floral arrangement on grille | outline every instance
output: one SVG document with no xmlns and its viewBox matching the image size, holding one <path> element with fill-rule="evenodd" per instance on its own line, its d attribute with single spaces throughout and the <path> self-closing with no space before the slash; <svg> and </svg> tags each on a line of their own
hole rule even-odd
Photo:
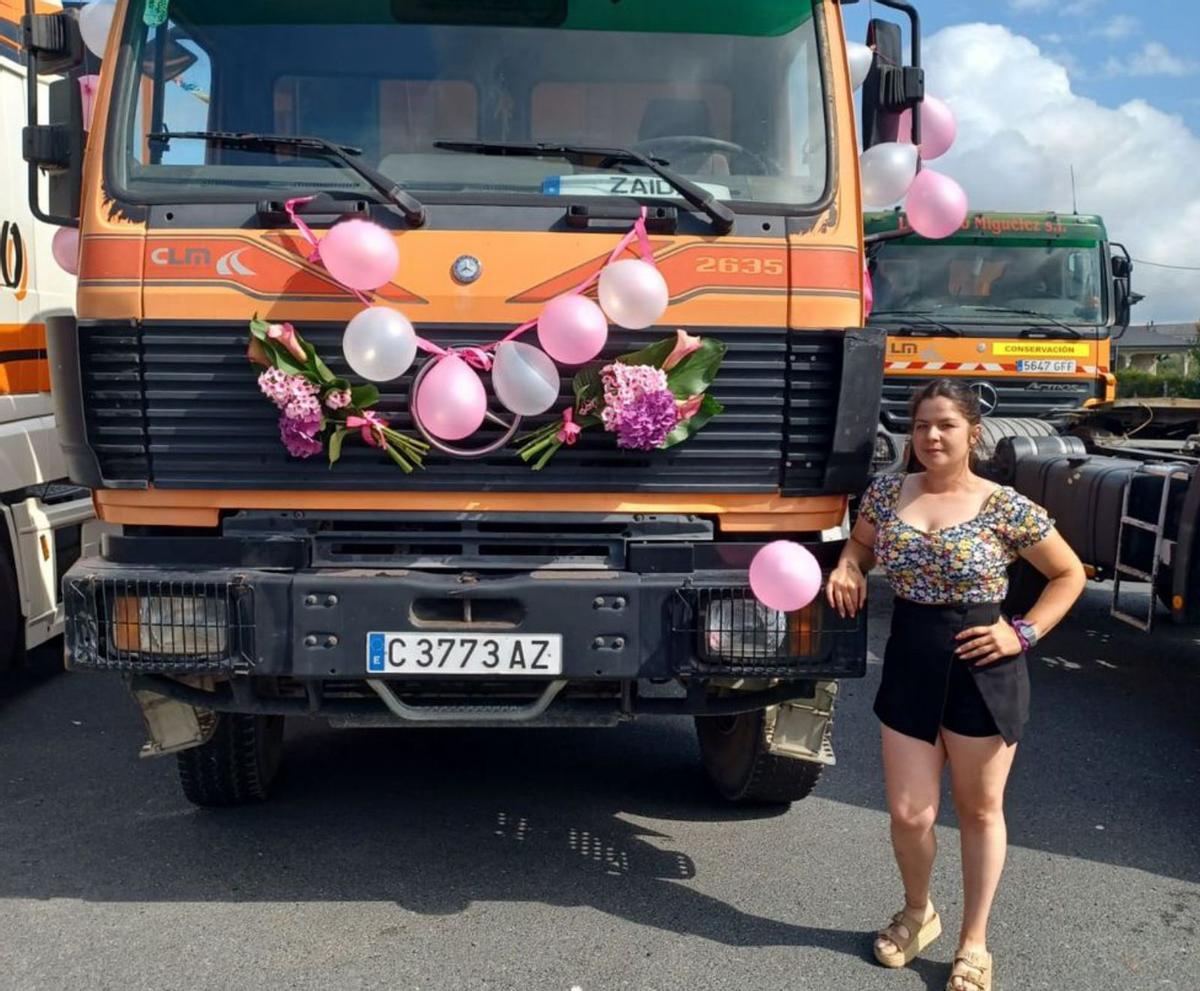
<svg viewBox="0 0 1200 991">
<path fill-rule="evenodd" d="M 562 366 L 583 367 L 573 378 L 574 401 L 556 421 L 519 440 L 518 455 L 538 471 L 565 445 L 573 445 L 581 432 L 596 425 L 615 435 L 618 447 L 642 450 L 665 449 L 688 439 L 723 409 L 708 393 L 727 349 L 720 340 L 692 336 L 684 331 L 603 365 L 589 365 L 607 344 L 609 321 L 634 331 L 648 328 L 662 317 L 670 300 L 667 285 L 655 263 L 645 225 L 645 210 L 598 271 L 572 290 L 548 301 L 539 315 L 493 343 L 443 348 L 420 336 L 400 310 L 374 303 L 366 294 L 392 280 L 400 260 L 392 233 L 371 221 L 355 219 L 336 224 L 319 240 L 295 212 L 304 199 L 287 202 L 288 213 L 311 248 L 309 260 L 318 262 L 365 305 L 348 323 L 342 338 L 343 356 L 353 372 L 368 382 L 357 385 L 335 375 L 291 324 L 251 321 L 249 359 L 267 369 L 259 375 L 259 387 L 280 411 L 280 438 L 291 456 L 303 459 L 326 451 L 331 465 L 339 460 L 344 439 L 357 431 L 365 443 L 386 453 L 406 472 L 421 466 L 432 444 L 447 453 L 477 456 L 481 450 L 463 451 L 446 445 L 473 435 L 491 415 L 481 373 L 488 373 L 497 402 L 516 417 L 540 416 L 558 402 Z M 375 383 L 393 381 L 408 372 L 419 351 L 432 356 L 412 385 L 409 411 L 424 441 L 395 430 L 375 407 L 381 396 Z M 536 328 L 539 348 L 517 338 Z M 620 257 L 636 245 L 641 257 Z M 596 300 L 584 294 L 595 286 Z"/>
</svg>

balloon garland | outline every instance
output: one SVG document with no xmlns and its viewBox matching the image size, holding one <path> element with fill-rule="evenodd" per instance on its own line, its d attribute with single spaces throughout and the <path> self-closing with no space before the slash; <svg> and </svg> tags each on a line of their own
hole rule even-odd
<svg viewBox="0 0 1200 991">
<path fill-rule="evenodd" d="M 393 381 L 408 372 L 420 351 L 431 356 L 412 384 L 409 410 L 418 429 L 444 453 L 475 458 L 503 446 L 514 434 L 520 418 L 544 414 L 558 401 L 561 365 L 581 366 L 595 358 L 607 343 L 609 319 L 627 328 L 644 329 L 660 319 L 668 306 L 669 290 L 653 259 L 645 224 L 646 209 L 598 271 L 570 292 L 550 300 L 538 315 L 491 344 L 443 348 L 420 336 L 404 315 L 365 296 L 392 279 L 400 260 L 395 240 L 384 227 L 364 219 L 342 221 L 319 238 L 295 212 L 308 198 L 288 201 L 286 210 L 311 249 L 308 260 L 319 263 L 366 306 L 348 322 L 342 340 L 343 356 L 353 372 L 372 383 Z M 666 449 L 689 438 L 723 409 L 708 393 L 725 353 L 724 343 L 680 332 L 605 365 L 584 367 L 573 379 L 575 400 L 558 419 L 520 440 L 517 454 L 539 471 L 561 447 L 573 445 L 583 430 L 597 425 L 616 436 L 616 446 L 641 450 Z M 326 450 L 332 464 L 339 459 L 343 440 L 357 430 L 365 443 L 384 451 L 406 472 L 420 466 L 431 445 L 393 430 L 375 408 L 380 395 L 376 385 L 355 385 L 333 374 L 291 324 L 270 324 L 254 318 L 248 358 L 268 369 L 259 375 L 259 388 L 280 409 L 280 436 L 290 455 L 304 459 Z M 484 449 L 462 450 L 448 445 L 474 435 L 488 415 L 488 397 L 479 373 L 489 371 L 495 399 L 516 418 L 503 438 Z M 535 327 L 540 348 L 516 339 Z M 600 303 L 583 294 L 595 285 Z M 636 245 L 640 258 L 620 257 Z"/>
</svg>

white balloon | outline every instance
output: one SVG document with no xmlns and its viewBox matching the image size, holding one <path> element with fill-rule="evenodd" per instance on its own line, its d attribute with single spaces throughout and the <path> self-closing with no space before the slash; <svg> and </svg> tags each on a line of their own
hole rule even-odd
<svg viewBox="0 0 1200 991">
<path fill-rule="evenodd" d="M 869 147 L 861 156 L 860 165 L 863 205 L 873 208 L 885 208 L 895 203 L 905 196 L 917 173 L 918 150 L 914 145 L 898 142 L 886 142 Z"/>
<path fill-rule="evenodd" d="M 608 265 L 602 270 L 598 284 L 599 304 L 611 321 L 627 329 L 643 329 L 657 322 L 666 311 L 669 300 L 668 286 L 657 267 L 643 260 L 626 259 Z"/>
<path fill-rule="evenodd" d="M 491 374 L 493 388 L 498 399 L 509 411 L 522 416 L 535 416 L 548 410 L 557 401 L 560 385 L 560 376 L 554 361 L 543 351 L 531 345 L 515 341 L 505 341 L 497 346 Z"/>
<path fill-rule="evenodd" d="M 846 49 L 850 71 L 852 88 L 856 90 L 862 85 L 871 68 L 875 52 L 865 45 L 854 42 L 847 42 Z"/>
<path fill-rule="evenodd" d="M 94 0 L 80 9 L 78 16 L 78 22 L 82 38 L 87 48 L 99 58 L 104 56 L 108 38 L 112 26 L 115 10 L 115 0 Z"/>
<path fill-rule="evenodd" d="M 387 307 L 376 306 L 367 308 L 354 316 L 346 327 L 343 338 L 343 354 L 354 372 L 370 381 L 383 382 L 397 378 L 409 369 L 415 358 L 417 347 L 416 334 L 410 322 L 403 314 Z"/>
</svg>

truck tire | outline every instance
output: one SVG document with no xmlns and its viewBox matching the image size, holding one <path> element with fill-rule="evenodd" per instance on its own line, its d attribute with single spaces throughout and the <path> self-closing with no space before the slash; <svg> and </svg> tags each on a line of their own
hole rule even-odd
<svg viewBox="0 0 1200 991">
<path fill-rule="evenodd" d="M 21 612 L 19 592 L 15 572 L 8 555 L 4 541 L 0 538 L 0 673 L 5 673 L 15 667 L 23 653 L 23 617 Z"/>
<path fill-rule="evenodd" d="M 223 807 L 263 801 L 267 798 L 281 761 L 285 716 L 267 715 L 220 713 L 215 715 L 217 726 L 208 742 L 176 754 L 181 785 L 186 798 L 193 804 L 204 807 Z"/>
<path fill-rule="evenodd" d="M 765 735 L 765 713 L 763 709 L 731 716 L 696 716 L 695 723 L 703 765 L 711 785 L 726 801 L 743 805 L 788 804 L 806 798 L 817 784 L 823 764 L 768 753 Z"/>
</svg>

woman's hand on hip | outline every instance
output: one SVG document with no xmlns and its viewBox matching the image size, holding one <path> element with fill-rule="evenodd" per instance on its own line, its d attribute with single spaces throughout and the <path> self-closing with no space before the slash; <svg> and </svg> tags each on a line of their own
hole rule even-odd
<svg viewBox="0 0 1200 991">
<path fill-rule="evenodd" d="M 978 666 L 993 663 L 1005 657 L 1019 655 L 1022 651 L 1021 643 L 1014 629 L 1003 619 L 992 625 L 968 628 L 957 634 L 955 639 L 960 642 L 955 652 L 961 659 L 971 661 Z"/>
<path fill-rule="evenodd" d="M 826 594 L 829 604 L 843 617 L 854 617 L 866 601 L 867 591 L 867 581 L 862 572 L 854 562 L 843 559 L 831 573 L 826 588 Z"/>
</svg>

